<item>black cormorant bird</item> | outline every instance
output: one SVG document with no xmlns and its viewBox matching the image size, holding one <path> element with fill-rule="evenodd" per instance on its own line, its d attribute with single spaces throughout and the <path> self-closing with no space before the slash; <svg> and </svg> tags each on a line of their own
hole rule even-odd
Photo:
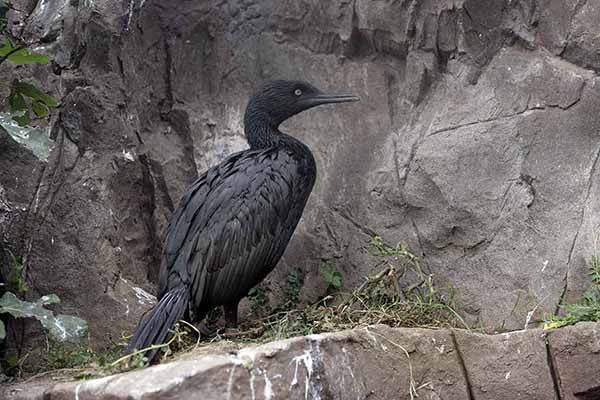
<svg viewBox="0 0 600 400">
<path fill-rule="evenodd" d="M 178 320 L 185 317 L 192 321 L 201 321 L 212 308 L 223 304 L 227 328 L 237 328 L 238 303 L 254 286 L 261 282 L 279 261 L 300 219 L 316 178 L 316 164 L 309 148 L 299 140 L 281 132 L 278 128 L 281 123 L 300 112 L 319 105 L 355 101 L 359 98 L 349 95 L 337 95 L 325 94 L 306 82 L 278 80 L 266 83 L 250 99 L 244 116 L 244 127 L 250 149 L 234 154 L 199 177 L 187 191 L 171 219 L 167 230 L 160 271 L 158 305 L 143 318 L 128 346 L 128 352 L 164 342 L 170 330 Z M 157 355 L 157 349 L 146 354 L 150 361 Z"/>
</svg>

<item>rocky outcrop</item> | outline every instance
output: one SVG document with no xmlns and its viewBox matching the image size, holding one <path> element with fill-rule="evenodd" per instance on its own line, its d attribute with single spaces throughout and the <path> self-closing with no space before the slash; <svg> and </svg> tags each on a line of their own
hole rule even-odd
<svg viewBox="0 0 600 400">
<path fill-rule="evenodd" d="M 7 388 L 4 394 L 8 400 L 77 399 L 81 400 L 124 399 L 266 399 L 410 399 L 417 398 L 455 400 L 565 399 L 596 399 L 599 394 L 598 368 L 600 357 L 597 337 L 600 333 L 600 325 L 591 323 L 582 323 L 575 326 L 548 332 L 535 329 L 490 336 L 461 331 L 414 329 L 393 329 L 382 325 L 347 331 L 296 338 L 243 349 L 216 347 L 187 355 L 181 360 L 136 371 L 94 380 L 48 385 L 32 383 Z"/>
<path fill-rule="evenodd" d="M 58 116 L 51 121 L 53 146 L 47 163 L 1 150 L 0 159 L 0 218 L 23 221 L 3 228 L 3 247 L 23 257 L 30 282 L 39 294 L 56 293 L 63 299 L 63 311 L 89 320 L 93 342 L 100 346 L 133 327 L 152 299 L 161 249 L 162 231 L 184 188 L 202 171 L 231 152 L 245 148 L 241 118 L 247 97 L 260 81 L 272 78 L 303 78 L 324 89 L 349 89 L 364 100 L 358 105 L 316 110 L 299 116 L 285 126 L 314 149 L 320 175 L 303 220 L 279 268 L 269 278 L 274 295 L 292 266 L 302 269 L 304 299 L 316 298 L 324 289 L 317 268 L 326 260 L 342 271 L 346 287 L 354 287 L 375 265 L 363 249 L 375 232 L 391 243 L 406 242 L 438 278 L 453 284 L 467 319 L 488 328 L 520 329 L 556 308 L 561 301 L 577 299 L 586 288 L 588 261 L 593 251 L 598 220 L 598 179 L 600 90 L 597 33 L 600 7 L 596 2 L 551 0 L 299 1 L 295 0 L 177 1 L 16 1 L 11 26 L 54 58 L 50 67 L 27 70 L 64 103 Z M 14 176 L 24 177 L 25 185 L 14 185 Z"/>
</svg>

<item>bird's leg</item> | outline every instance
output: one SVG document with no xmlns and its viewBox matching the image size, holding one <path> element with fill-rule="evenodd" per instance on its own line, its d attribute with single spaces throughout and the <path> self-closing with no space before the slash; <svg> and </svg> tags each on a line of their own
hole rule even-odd
<svg viewBox="0 0 600 400">
<path fill-rule="evenodd" d="M 206 320 L 201 320 L 203 321 L 198 322 L 194 325 L 201 335 L 206 336 L 210 336 L 214 334 L 214 330 L 211 330 L 209 326 L 208 325 Z"/>
<path fill-rule="evenodd" d="M 229 330 L 229 329 L 236 330 L 238 327 L 238 302 L 233 303 L 235 304 L 223 305 L 224 311 L 226 329 Z"/>
</svg>

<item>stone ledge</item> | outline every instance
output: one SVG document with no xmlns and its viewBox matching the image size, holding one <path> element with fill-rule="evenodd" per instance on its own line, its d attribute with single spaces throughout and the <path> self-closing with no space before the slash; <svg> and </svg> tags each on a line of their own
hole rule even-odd
<svg viewBox="0 0 600 400">
<path fill-rule="evenodd" d="M 600 392 L 600 323 L 581 323 L 575 326 L 552 331 L 532 330 L 513 332 L 497 335 L 485 335 L 456 330 L 396 329 L 381 325 L 346 331 L 295 338 L 230 352 L 217 350 L 188 355 L 182 360 L 94 380 L 43 386 L 32 384 L 11 386 L 5 389 L 3 398 L 12 400 L 189 399 L 368 399 L 411 399 L 411 392 L 425 399 L 463 400 L 495 399 L 596 399 Z"/>
</svg>

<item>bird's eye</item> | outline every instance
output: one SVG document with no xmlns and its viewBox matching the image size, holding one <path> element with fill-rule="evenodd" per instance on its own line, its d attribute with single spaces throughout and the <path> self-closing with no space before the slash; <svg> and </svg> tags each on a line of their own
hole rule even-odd
<svg viewBox="0 0 600 400">
<path fill-rule="evenodd" d="M 294 94 L 294 95 L 299 97 L 300 96 L 302 95 L 302 90 L 298 88 L 299 89 L 295 89 Z"/>
</svg>

